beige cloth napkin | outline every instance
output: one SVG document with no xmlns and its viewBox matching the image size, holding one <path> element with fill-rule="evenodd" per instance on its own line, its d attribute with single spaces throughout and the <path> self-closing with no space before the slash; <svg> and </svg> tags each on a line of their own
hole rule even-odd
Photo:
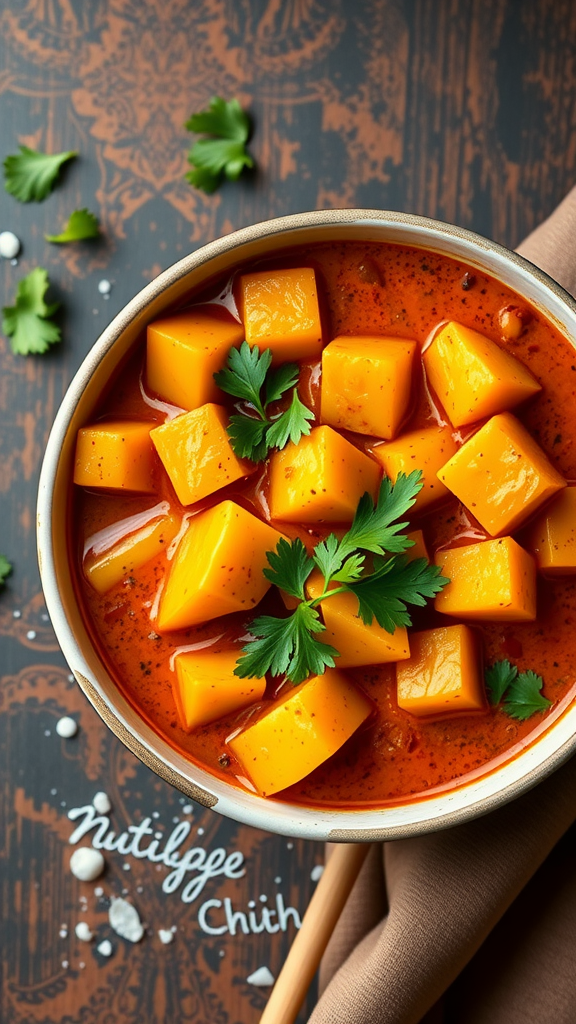
<svg viewBox="0 0 576 1024">
<path fill-rule="evenodd" d="M 325 954 L 320 977 L 321 998 L 308 1024 L 558 1024 L 576 1024 L 576 828 L 569 830 L 576 817 L 576 757 L 536 788 L 507 806 L 471 823 L 428 836 L 373 847 Z M 576 187 L 546 222 L 523 242 L 518 251 L 576 295 Z"/>
</svg>

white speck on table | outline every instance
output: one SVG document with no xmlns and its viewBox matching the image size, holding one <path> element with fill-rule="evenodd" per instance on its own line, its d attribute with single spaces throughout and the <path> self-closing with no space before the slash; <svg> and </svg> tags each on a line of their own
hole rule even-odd
<svg viewBox="0 0 576 1024">
<path fill-rule="evenodd" d="M 100 814 L 106 815 L 111 811 L 112 807 L 111 801 L 106 793 L 102 791 L 98 791 L 93 798 L 93 805 L 96 811 Z"/>
<path fill-rule="evenodd" d="M 79 847 L 72 855 L 70 861 L 70 870 L 75 877 L 82 881 L 93 881 L 103 872 L 105 865 L 105 861 L 101 852 L 90 847 Z"/>
<path fill-rule="evenodd" d="M 14 260 L 20 251 L 21 245 L 19 238 L 12 232 L 8 230 L 0 232 L 0 256 L 5 259 Z"/>
<path fill-rule="evenodd" d="M 268 967 L 262 966 L 255 971 L 246 979 L 248 984 L 251 984 L 258 987 L 271 987 L 274 983 L 275 979 Z"/>
<path fill-rule="evenodd" d="M 113 952 L 113 948 L 112 944 L 109 940 L 105 939 L 96 947 L 98 952 L 103 956 L 107 957 L 111 956 Z"/>
<path fill-rule="evenodd" d="M 138 912 L 134 906 L 126 900 L 112 897 L 109 913 L 109 917 L 110 925 L 117 934 L 131 942 L 135 943 L 140 941 L 145 933 Z"/>
<path fill-rule="evenodd" d="M 56 727 L 56 731 L 59 736 L 66 739 L 74 737 L 78 731 L 78 724 L 72 717 L 64 716 L 58 720 Z"/>
<path fill-rule="evenodd" d="M 75 930 L 75 934 L 77 938 L 81 941 L 86 942 L 90 942 L 93 937 L 93 933 L 89 926 L 87 922 L 83 921 L 79 921 L 76 925 Z"/>
</svg>

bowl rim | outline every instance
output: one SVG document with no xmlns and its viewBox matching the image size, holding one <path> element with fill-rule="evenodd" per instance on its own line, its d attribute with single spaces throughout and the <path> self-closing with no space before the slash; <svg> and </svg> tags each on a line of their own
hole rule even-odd
<svg viewBox="0 0 576 1024">
<path fill-rule="evenodd" d="M 554 280 L 517 253 L 474 232 L 441 221 L 395 211 L 348 209 L 306 212 L 262 221 L 207 243 L 170 266 L 126 304 L 103 331 L 81 363 L 62 400 L 49 435 L 41 469 L 37 510 L 37 539 L 40 571 L 47 607 L 60 647 L 78 682 L 98 714 L 119 739 L 155 773 L 193 799 L 245 824 L 288 836 L 331 841 L 381 841 L 408 837 L 450 827 L 487 813 L 522 794 L 550 775 L 576 750 L 576 702 L 571 700 L 540 736 L 517 755 L 474 781 L 463 783 L 436 796 L 423 796 L 400 805 L 346 809 L 305 806 L 256 796 L 218 778 L 180 755 L 139 717 L 136 735 L 126 712 L 128 705 L 118 689 L 112 706 L 69 623 L 58 585 L 58 568 L 54 544 L 53 503 L 63 443 L 92 374 L 128 328 L 165 291 L 217 257 L 231 256 L 248 244 L 285 235 L 327 229 L 343 241 L 348 229 L 373 229 L 382 233 L 381 240 L 435 250 L 483 269 L 490 275 L 501 280 L 543 311 L 546 316 L 576 348 L 576 301 Z M 524 289 L 509 280 L 512 275 L 524 283 Z M 506 770 L 521 763 L 525 767 L 521 772 Z M 286 248 L 299 244 L 297 240 L 287 240 Z M 399 237 L 384 238 L 386 230 Z"/>
</svg>

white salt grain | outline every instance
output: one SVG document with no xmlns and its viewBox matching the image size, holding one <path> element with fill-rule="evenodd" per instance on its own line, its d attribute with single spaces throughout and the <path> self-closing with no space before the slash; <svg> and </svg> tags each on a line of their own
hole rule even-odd
<svg viewBox="0 0 576 1024">
<path fill-rule="evenodd" d="M 314 866 L 311 872 L 310 877 L 313 882 L 317 882 L 321 878 L 324 871 L 324 865 L 319 864 Z"/>
<path fill-rule="evenodd" d="M 274 984 L 275 978 L 267 967 L 264 966 L 259 968 L 246 979 L 248 984 L 251 984 L 258 987 L 269 987 Z"/>
<path fill-rule="evenodd" d="M 106 815 L 111 811 L 112 807 L 109 797 L 104 791 L 98 791 L 93 798 L 93 805 L 96 811 L 100 814 Z"/>
<path fill-rule="evenodd" d="M 73 852 L 70 861 L 70 870 L 75 877 L 82 881 L 93 881 L 102 874 L 105 866 L 105 861 L 101 852 L 89 847 L 80 847 Z"/>
<path fill-rule="evenodd" d="M 75 931 L 76 937 L 81 941 L 86 942 L 90 942 L 93 937 L 93 933 L 86 921 L 80 921 L 76 924 Z"/>
<path fill-rule="evenodd" d="M 59 736 L 63 738 L 72 738 L 78 733 L 78 724 L 74 719 L 68 716 L 65 716 L 58 720 L 56 727 L 56 731 Z"/>
<path fill-rule="evenodd" d="M 158 936 L 162 944 L 169 944 L 173 941 L 174 935 L 172 930 L 160 929 L 158 931 Z"/>
<path fill-rule="evenodd" d="M 99 898 L 103 896 L 104 892 L 103 888 L 100 886 L 94 888 L 94 895 Z"/>
<path fill-rule="evenodd" d="M 98 952 L 103 956 L 108 957 L 112 955 L 113 951 L 113 947 L 110 941 L 106 939 L 104 940 L 96 947 Z"/>
<path fill-rule="evenodd" d="M 109 280 L 103 278 L 98 284 L 98 290 L 101 295 L 108 295 L 111 291 L 112 286 Z"/>
<path fill-rule="evenodd" d="M 126 939 L 134 943 L 139 942 L 145 933 L 137 911 L 135 907 L 126 900 L 112 897 L 112 901 L 109 911 L 109 917 L 110 925 L 117 934 Z"/>
<path fill-rule="evenodd" d="M 21 246 L 20 239 L 12 232 L 7 230 L 0 232 L 0 256 L 5 259 L 14 259 L 19 253 Z"/>
</svg>

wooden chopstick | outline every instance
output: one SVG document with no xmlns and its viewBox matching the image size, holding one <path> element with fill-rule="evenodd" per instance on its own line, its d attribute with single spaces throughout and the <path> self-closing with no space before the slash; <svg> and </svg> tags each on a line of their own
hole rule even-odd
<svg viewBox="0 0 576 1024">
<path fill-rule="evenodd" d="M 302 1005 L 332 933 L 366 857 L 371 843 L 336 845 L 303 918 L 302 925 L 293 943 L 284 965 L 279 975 L 259 1024 L 293 1024 Z"/>
</svg>

